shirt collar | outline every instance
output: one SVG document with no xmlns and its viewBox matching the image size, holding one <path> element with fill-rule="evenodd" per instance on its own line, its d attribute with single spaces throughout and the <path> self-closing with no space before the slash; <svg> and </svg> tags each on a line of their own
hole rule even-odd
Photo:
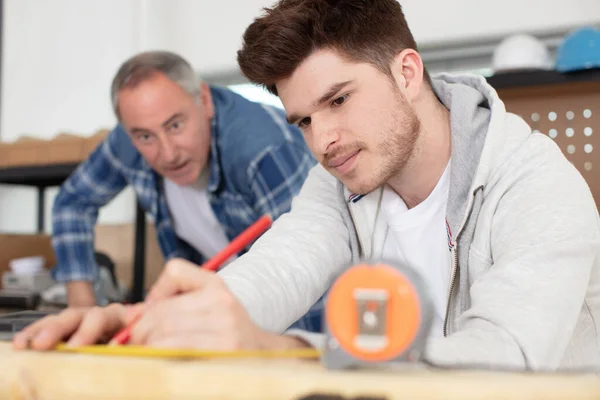
<svg viewBox="0 0 600 400">
<path fill-rule="evenodd" d="M 210 170 L 210 176 L 207 190 L 210 192 L 215 192 L 219 187 L 222 179 L 221 172 L 220 162 L 217 143 L 218 141 L 218 127 L 217 122 L 218 112 L 218 108 L 216 104 L 214 104 L 214 114 L 211 120 L 211 149 L 209 162 Z"/>
</svg>

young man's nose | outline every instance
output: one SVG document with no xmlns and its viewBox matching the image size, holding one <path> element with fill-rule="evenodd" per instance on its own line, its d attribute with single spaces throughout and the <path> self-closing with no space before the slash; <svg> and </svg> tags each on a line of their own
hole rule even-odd
<svg viewBox="0 0 600 400">
<path fill-rule="evenodd" d="M 329 150 L 331 146 L 339 141 L 339 127 L 332 121 L 328 121 L 321 118 L 313 118 L 311 121 L 311 126 L 313 137 L 317 152 L 320 154 L 325 154 Z"/>
</svg>

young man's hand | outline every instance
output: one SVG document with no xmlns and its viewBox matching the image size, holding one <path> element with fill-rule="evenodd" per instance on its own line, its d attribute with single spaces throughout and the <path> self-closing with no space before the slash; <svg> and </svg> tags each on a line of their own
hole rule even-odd
<svg viewBox="0 0 600 400">
<path fill-rule="evenodd" d="M 149 293 L 140 318 L 133 329 L 130 343 L 155 347 L 168 347 L 219 350 L 254 349 L 278 349 L 305 346 L 294 339 L 284 337 L 264 331 L 253 322 L 244 308 L 229 290 L 219 275 L 202 269 L 186 260 L 176 259 L 168 263 L 165 270 Z M 129 318 L 135 317 L 130 313 Z"/>
</svg>

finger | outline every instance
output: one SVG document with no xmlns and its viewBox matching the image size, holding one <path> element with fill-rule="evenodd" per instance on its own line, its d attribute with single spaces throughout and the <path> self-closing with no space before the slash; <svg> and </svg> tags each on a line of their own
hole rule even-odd
<svg viewBox="0 0 600 400">
<path fill-rule="evenodd" d="M 15 334 L 15 339 L 18 339 L 26 337 L 30 337 L 34 335 L 40 331 L 43 327 L 56 322 L 57 317 L 64 318 L 66 314 L 80 313 L 81 311 L 76 308 L 68 308 L 60 313 L 56 314 L 49 315 L 38 320 L 30 324 L 23 329 L 16 335 Z"/>
<path fill-rule="evenodd" d="M 13 348 L 17 350 L 20 350 L 29 348 L 31 338 L 37 334 L 43 327 L 43 326 L 47 325 L 49 320 L 51 321 L 58 317 L 54 316 L 47 316 L 29 325 L 14 335 L 12 340 Z"/>
<path fill-rule="evenodd" d="M 83 317 L 85 309 L 67 309 L 59 314 L 46 317 L 28 327 L 17 335 L 14 339 L 14 346 L 19 349 L 30 348 L 37 350 L 46 350 L 52 348 L 63 339 L 71 335 L 78 327 Z"/>
<path fill-rule="evenodd" d="M 93 344 L 98 342 L 107 335 L 111 335 L 115 333 L 120 329 L 125 326 L 125 306 L 118 304 L 112 304 L 104 308 L 95 307 L 86 313 L 79 327 L 67 343 L 67 345 L 73 347 Z"/>
<path fill-rule="evenodd" d="M 147 296 L 147 301 L 154 301 L 174 296 L 175 295 L 201 289 L 212 282 L 221 279 L 215 273 L 204 270 L 197 265 L 182 259 L 173 259 L 166 264 L 164 272 L 159 277 L 157 281 L 150 291 Z"/>
<path fill-rule="evenodd" d="M 17 349 L 33 348 L 39 350 L 46 349 L 53 346 L 53 344 L 70 335 L 76 328 L 83 315 L 84 309 L 72 308 L 64 311 L 59 314 L 45 317 L 30 325 L 17 334 L 13 339 L 13 346 Z"/>
</svg>

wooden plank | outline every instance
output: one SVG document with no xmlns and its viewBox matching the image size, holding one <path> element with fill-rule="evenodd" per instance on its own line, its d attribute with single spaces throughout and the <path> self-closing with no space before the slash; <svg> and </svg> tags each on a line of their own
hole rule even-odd
<svg viewBox="0 0 600 400">
<path fill-rule="evenodd" d="M 389 371 L 327 371 L 317 361 L 276 359 L 229 359 L 184 361 L 102 356 L 49 352 L 14 352 L 8 342 L 0 343 L 0 399 L 59 399 L 63 400 L 102 399 L 256 399 L 299 400 L 306 399 L 337 400 L 363 398 L 387 400 L 398 399 L 547 399 L 600 399 L 600 376 L 589 374 L 526 374 L 474 371 L 439 371 L 421 369 Z"/>
</svg>

